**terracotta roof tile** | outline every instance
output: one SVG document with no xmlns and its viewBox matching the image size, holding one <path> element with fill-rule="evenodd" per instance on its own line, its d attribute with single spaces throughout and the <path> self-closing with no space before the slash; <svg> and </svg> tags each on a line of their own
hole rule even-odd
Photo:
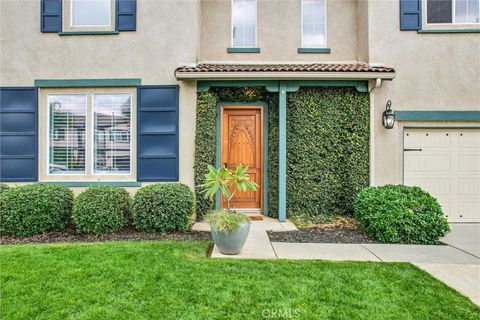
<svg viewBox="0 0 480 320">
<path fill-rule="evenodd" d="M 308 72 L 369 72 L 392 73 L 396 72 L 393 68 L 385 66 L 373 66 L 363 63 L 350 63 L 346 64 L 338 63 L 325 63 L 303 64 L 211 64 L 203 63 L 195 66 L 182 66 L 177 68 L 174 72 L 185 73 L 203 73 L 220 72 L 224 73 L 229 72 Z"/>
</svg>

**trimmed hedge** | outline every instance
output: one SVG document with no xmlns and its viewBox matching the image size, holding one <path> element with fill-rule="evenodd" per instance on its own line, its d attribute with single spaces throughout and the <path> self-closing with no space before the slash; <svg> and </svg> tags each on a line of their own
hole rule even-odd
<svg viewBox="0 0 480 320">
<path fill-rule="evenodd" d="M 52 230 L 63 229 L 67 224 L 71 212 L 73 201 L 73 192 L 67 187 L 57 185 L 37 184 L 32 184 L 6 189 L 0 193 L 0 233 L 3 234 L 17 236 L 31 236 Z"/>
<path fill-rule="evenodd" d="M 370 187 L 363 190 L 358 194 L 355 205 L 355 213 L 361 227 L 367 234 L 380 241 L 390 243 L 421 244 L 434 244 L 438 243 L 439 238 L 444 236 L 450 229 L 441 207 L 436 199 L 420 188 L 401 185 L 388 185 L 379 187 Z"/>
<path fill-rule="evenodd" d="M 101 235 L 120 231 L 128 225 L 128 221 L 130 204 L 130 200 L 128 192 L 124 188 L 105 186 L 95 186 L 88 188 L 84 191 L 75 199 L 72 217 L 75 227 L 78 233 Z"/>
<path fill-rule="evenodd" d="M 161 183 L 142 187 L 134 194 L 132 209 L 133 224 L 136 229 L 151 232 L 167 232 L 181 230 L 187 230 L 193 221 L 195 209 L 195 198 L 193 193 L 188 186 L 180 183 Z"/>
<path fill-rule="evenodd" d="M 368 186 L 369 176 L 369 100 L 368 93 L 359 93 L 353 88 L 302 88 L 295 93 L 288 94 L 287 117 L 287 208 L 288 214 L 301 214 L 306 217 L 323 218 L 327 220 L 337 215 L 353 215 L 355 196 L 363 188 Z M 216 125 L 216 106 L 218 102 L 247 102 L 263 101 L 268 103 L 269 107 L 268 117 L 269 127 L 268 137 L 269 177 L 268 203 L 270 216 L 277 217 L 278 205 L 278 94 L 268 93 L 264 88 L 215 88 L 197 96 L 197 113 L 195 153 L 195 182 L 197 186 L 203 183 L 204 176 L 207 171 L 207 164 L 215 165 L 216 141 L 216 130 L 212 130 Z M 213 209 L 214 203 L 205 199 L 197 189 L 197 218 Z"/>
<path fill-rule="evenodd" d="M 10 188 L 7 184 L 1 183 L 0 184 L 0 194 L 4 191 L 10 189 Z"/>
</svg>

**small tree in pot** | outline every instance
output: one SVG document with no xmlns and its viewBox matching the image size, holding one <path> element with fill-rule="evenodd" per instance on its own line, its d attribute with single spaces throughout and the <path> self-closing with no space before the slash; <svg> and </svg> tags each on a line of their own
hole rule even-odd
<svg viewBox="0 0 480 320">
<path fill-rule="evenodd" d="M 251 181 L 247 173 L 249 168 L 248 166 L 243 167 L 241 163 L 234 170 L 224 167 L 217 169 L 209 164 L 209 173 L 205 175 L 205 183 L 201 186 L 204 190 L 205 197 L 212 199 L 219 191 L 224 198 L 226 203 L 226 209 L 215 212 L 208 215 L 207 219 L 211 225 L 212 236 L 220 252 L 224 254 L 238 254 L 245 244 L 250 228 L 250 220 L 248 216 L 244 214 L 240 214 L 231 209 L 230 202 L 238 191 L 243 192 L 250 190 L 256 192 L 258 186 L 255 182 Z"/>
</svg>

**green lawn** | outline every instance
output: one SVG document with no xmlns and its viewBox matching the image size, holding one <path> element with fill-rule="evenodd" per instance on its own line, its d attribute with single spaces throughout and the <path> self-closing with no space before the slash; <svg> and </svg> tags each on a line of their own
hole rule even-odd
<svg viewBox="0 0 480 320">
<path fill-rule="evenodd" d="M 280 319 L 279 315 L 293 319 L 480 319 L 480 310 L 467 299 L 418 269 L 408 264 L 366 263 L 354 262 L 223 260 L 206 258 L 207 242 L 153 242 L 114 242 L 106 243 L 0 246 L 1 318 L 6 319 L 260 319 Z"/>
</svg>

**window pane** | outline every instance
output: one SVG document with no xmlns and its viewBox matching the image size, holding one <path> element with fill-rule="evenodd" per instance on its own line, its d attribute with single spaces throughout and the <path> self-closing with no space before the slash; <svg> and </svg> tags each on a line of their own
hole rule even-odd
<svg viewBox="0 0 480 320">
<path fill-rule="evenodd" d="M 99 94 L 94 96 L 94 173 L 130 173 L 130 132 L 131 126 L 130 122 L 131 108 L 131 98 L 130 94 Z"/>
<path fill-rule="evenodd" d="M 252 47 L 256 46 L 256 6 L 257 8 L 256 0 L 233 0 L 232 18 L 233 24 L 233 35 L 232 35 L 234 47 Z"/>
<path fill-rule="evenodd" d="M 110 26 L 111 10 L 111 0 L 72 0 L 71 4 L 72 6 L 72 26 Z"/>
<path fill-rule="evenodd" d="M 452 0 L 427 0 L 427 23 L 452 23 Z"/>
<path fill-rule="evenodd" d="M 302 39 L 304 47 L 321 47 L 326 46 L 325 31 L 326 27 L 325 10 L 325 4 L 324 0 L 302 0 L 302 17 L 303 15 L 302 28 L 303 32 Z"/>
<path fill-rule="evenodd" d="M 85 134 L 86 112 L 86 95 L 48 95 L 49 115 L 49 174 L 85 173 Z"/>
<path fill-rule="evenodd" d="M 479 0 L 455 0 L 455 23 L 479 23 Z"/>
</svg>

